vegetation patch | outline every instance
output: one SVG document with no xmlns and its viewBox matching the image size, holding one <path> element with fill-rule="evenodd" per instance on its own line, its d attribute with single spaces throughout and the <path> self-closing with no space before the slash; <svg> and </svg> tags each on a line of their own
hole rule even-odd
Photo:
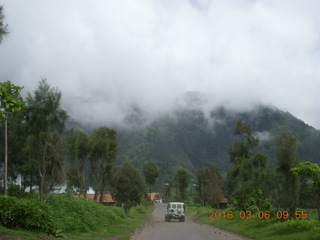
<svg viewBox="0 0 320 240">
<path fill-rule="evenodd" d="M 46 201 L 40 201 L 39 198 L 22 199 L 6 196 L 0 196 L 0 227 L 0 235 L 14 236 L 16 232 L 21 232 L 22 236 L 29 236 L 23 232 L 27 230 L 39 235 L 25 238 L 18 237 L 21 239 L 38 239 L 43 237 L 42 233 L 48 234 L 57 237 L 61 237 L 73 239 L 91 239 L 94 235 L 98 239 L 118 235 L 125 239 L 131 235 L 132 231 L 142 224 L 141 218 L 151 213 L 153 207 L 149 206 L 141 206 L 131 209 L 128 215 L 124 212 L 123 208 L 117 207 L 104 206 L 96 202 L 74 197 L 70 197 L 66 195 L 51 194 Z M 47 236 L 43 239 L 50 239 Z"/>
<path fill-rule="evenodd" d="M 31 231 L 35 231 L 44 232 L 50 234 L 55 234 L 55 229 L 48 205 L 35 199 L 19 199 L 14 197 L 4 196 L 0 196 L 0 223 L 4 226 L 8 228 L 19 228 Z"/>
<path fill-rule="evenodd" d="M 187 214 L 195 217 L 200 221 L 209 225 L 226 230 L 237 233 L 250 238 L 262 240 L 282 240 L 289 239 L 293 240 L 304 239 L 308 239 L 313 240 L 320 239 L 320 224 L 318 220 L 312 219 L 299 220 L 295 219 L 280 220 L 275 217 L 276 214 L 272 212 L 269 219 L 259 219 L 257 214 L 253 214 L 250 219 L 240 219 L 240 212 L 233 209 L 222 209 L 220 210 L 192 205 L 187 207 Z M 233 218 L 224 217 L 222 213 L 220 219 L 209 219 L 212 210 L 216 211 L 225 212 L 232 211 Z"/>
<path fill-rule="evenodd" d="M 64 232 L 84 232 L 95 231 L 103 229 L 106 231 L 110 228 L 112 223 L 116 222 L 121 221 L 125 216 L 124 212 L 122 208 L 112 207 L 107 207 L 97 203 L 96 202 L 74 197 L 69 197 L 66 195 L 60 195 L 52 194 L 47 200 L 47 204 L 49 205 L 51 218 L 54 220 L 56 228 L 60 229 Z"/>
</svg>

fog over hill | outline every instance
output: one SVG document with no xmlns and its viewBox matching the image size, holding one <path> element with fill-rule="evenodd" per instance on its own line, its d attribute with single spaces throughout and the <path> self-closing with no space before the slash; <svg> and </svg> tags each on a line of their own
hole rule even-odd
<svg viewBox="0 0 320 240">
<path fill-rule="evenodd" d="M 289 112 L 320 130 L 320 80 L 320 20 L 319 15 L 320 1 L 306 0 L 281 1 L 277 0 L 264 1 L 238 0 L 225 1 L 207 0 L 163 1 L 143 0 L 135 1 L 125 0 L 121 1 L 75 0 L 62 1 L 30 0 L 0 0 L 0 5 L 4 5 L 5 23 L 8 23 L 10 34 L 4 38 L 0 46 L 0 78 L 4 81 L 9 80 L 18 85 L 24 86 L 24 94 L 33 91 L 41 78 L 47 78 L 49 85 L 62 89 L 63 97 L 63 106 L 74 119 L 88 125 L 115 124 L 127 124 L 129 118 L 143 111 L 145 120 L 151 122 L 164 114 L 174 111 L 186 92 L 200 92 L 204 97 L 206 114 L 220 105 L 238 111 L 248 111 L 261 104 L 272 105 Z"/>
<path fill-rule="evenodd" d="M 320 152 L 317 150 L 320 145 L 320 131 L 306 124 L 291 114 L 280 110 L 274 107 L 260 105 L 250 110 L 244 111 L 237 111 L 220 106 L 210 111 L 202 107 L 202 101 L 200 101 L 198 94 L 193 93 L 189 93 L 186 98 L 191 101 L 186 105 L 177 107 L 174 111 L 159 116 L 151 121 L 144 115 L 144 111 L 136 106 L 132 110 L 131 114 L 127 116 L 126 120 L 127 126 L 123 127 L 125 125 L 112 126 L 117 129 L 117 134 L 119 150 L 116 164 L 120 164 L 123 160 L 128 160 L 141 170 L 142 164 L 146 161 L 153 161 L 157 163 L 160 168 L 161 174 L 161 178 L 165 178 L 173 174 L 176 169 L 180 167 L 186 168 L 193 173 L 198 169 L 209 167 L 218 167 L 224 172 L 228 171 L 231 165 L 228 150 L 236 139 L 233 133 L 237 119 L 251 124 L 254 135 L 259 138 L 260 144 L 257 150 L 267 154 L 270 162 L 274 165 L 274 147 L 276 138 L 282 132 L 287 132 L 293 135 L 297 139 L 298 147 L 298 154 L 301 161 L 310 161 L 320 163 Z M 76 125 L 89 133 L 92 129 L 77 123 Z"/>
</svg>

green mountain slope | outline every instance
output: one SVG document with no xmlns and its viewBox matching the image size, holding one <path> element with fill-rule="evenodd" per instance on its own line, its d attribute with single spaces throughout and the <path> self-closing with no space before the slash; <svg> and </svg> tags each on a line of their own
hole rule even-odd
<svg viewBox="0 0 320 240">
<path fill-rule="evenodd" d="M 294 135 L 298 140 L 298 153 L 300 160 L 305 161 L 320 162 L 320 151 L 317 150 L 320 145 L 320 131 L 309 126 L 289 113 L 274 108 L 263 106 L 249 112 L 233 112 L 221 107 L 211 112 L 209 117 L 202 110 L 192 109 L 181 109 L 176 111 L 172 114 L 164 115 L 145 127 L 133 127 L 131 130 L 118 128 L 118 139 L 119 151 L 117 161 L 118 164 L 125 160 L 131 161 L 136 167 L 141 168 L 143 163 L 148 160 L 155 161 L 160 168 L 160 173 L 162 177 L 173 175 L 176 169 L 180 167 L 184 167 L 193 172 L 197 169 L 214 166 L 218 167 L 224 172 L 228 170 L 231 165 L 228 154 L 228 148 L 232 145 L 235 140 L 233 133 L 236 121 L 239 120 L 245 121 L 251 124 L 253 131 L 260 139 L 260 145 L 258 150 L 267 154 L 272 161 L 274 155 L 274 145 L 275 139 L 282 131 L 286 131 Z M 135 124 L 138 125 L 137 122 L 139 118 L 135 117 Z"/>
</svg>

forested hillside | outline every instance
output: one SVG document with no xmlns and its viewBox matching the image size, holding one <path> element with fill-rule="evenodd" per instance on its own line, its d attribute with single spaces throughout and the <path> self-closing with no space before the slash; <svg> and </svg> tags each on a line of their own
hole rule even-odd
<svg viewBox="0 0 320 240">
<path fill-rule="evenodd" d="M 320 145 L 320 131 L 313 128 L 290 114 L 271 107 L 261 106 L 254 110 L 246 112 L 234 112 L 221 107 L 211 112 L 208 118 L 202 110 L 195 110 L 181 109 L 176 111 L 172 114 L 164 115 L 146 127 L 137 127 L 130 129 L 119 129 L 118 134 L 119 154 L 118 152 L 117 163 L 127 160 L 131 161 L 136 167 L 141 168 L 143 163 L 148 160 L 155 161 L 160 168 L 160 177 L 164 177 L 169 175 L 176 171 L 179 167 L 185 167 L 193 172 L 198 169 L 214 166 L 219 167 L 223 173 L 230 168 L 231 164 L 228 150 L 236 139 L 233 133 L 235 126 L 237 120 L 241 120 L 249 123 L 252 127 L 254 135 L 260 139 L 259 151 L 267 154 L 271 163 L 273 160 L 275 139 L 280 133 L 284 131 L 289 133 L 296 137 L 298 142 L 298 155 L 301 161 L 320 162 L 320 152 L 317 150 Z"/>
</svg>

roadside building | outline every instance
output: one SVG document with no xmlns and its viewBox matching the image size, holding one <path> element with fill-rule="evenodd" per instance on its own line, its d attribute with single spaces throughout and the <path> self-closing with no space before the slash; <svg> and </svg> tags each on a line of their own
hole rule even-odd
<svg viewBox="0 0 320 240">
<path fill-rule="evenodd" d="M 95 199 L 95 194 L 86 194 L 86 199 L 89 200 L 95 201 L 107 206 L 116 206 L 116 202 L 115 201 L 112 197 L 112 195 L 108 192 L 103 195 L 102 202 L 100 202 L 100 194 L 97 195 L 96 200 Z M 76 195 L 76 197 L 85 198 L 84 195 Z"/>
</svg>

